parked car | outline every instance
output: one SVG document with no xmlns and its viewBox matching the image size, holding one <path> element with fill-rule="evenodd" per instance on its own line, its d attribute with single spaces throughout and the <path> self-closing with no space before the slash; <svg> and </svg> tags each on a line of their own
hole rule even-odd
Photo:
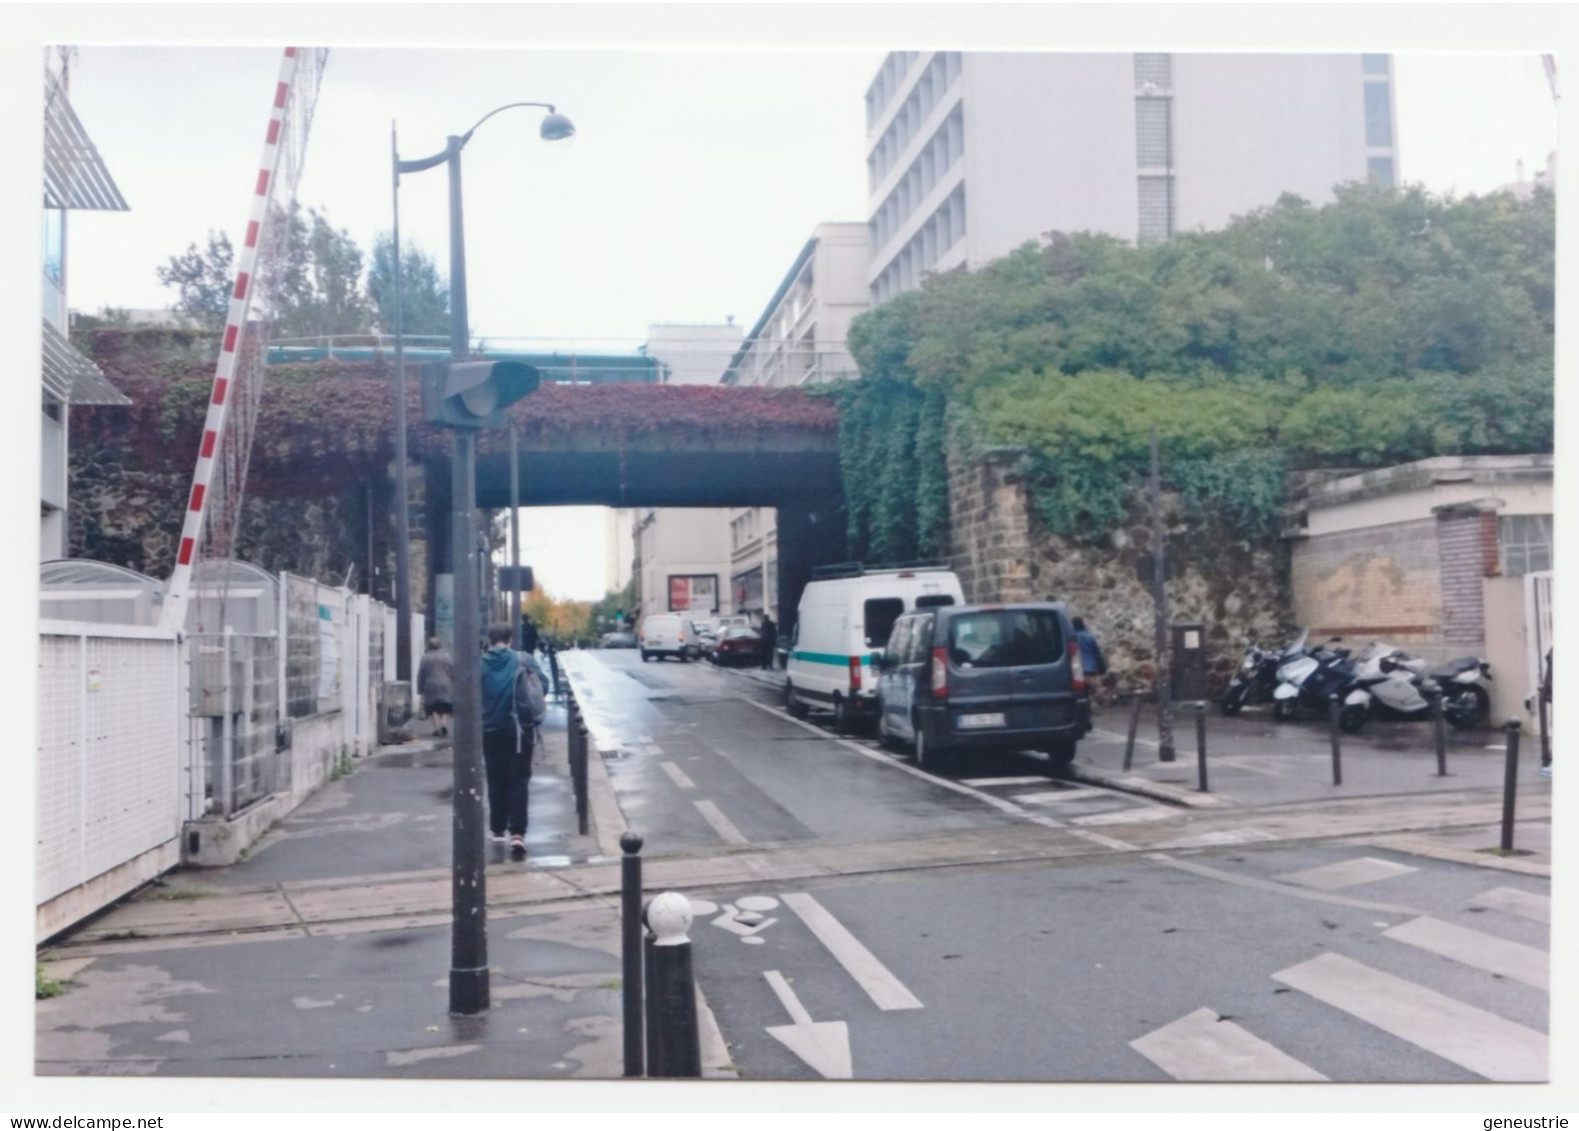
<svg viewBox="0 0 1579 1131">
<path fill-rule="evenodd" d="M 605 633 L 601 640 L 601 647 L 606 648 L 636 648 L 638 644 L 635 634 L 623 631 Z"/>
<path fill-rule="evenodd" d="M 1077 740 L 1091 729 L 1089 701 L 1080 652 L 1066 608 L 1062 601 L 984 606 L 952 606 L 919 609 L 899 617 L 878 663 L 878 733 L 884 744 L 910 743 L 918 765 L 931 769 L 985 750 L 1036 749 L 1048 753 L 1053 771 L 1064 772 L 1075 757 Z"/>
<path fill-rule="evenodd" d="M 698 653 L 700 658 L 711 659 L 717 638 L 717 630 L 715 622 L 710 620 L 692 621 L 696 632 Z"/>
<path fill-rule="evenodd" d="M 761 666 L 764 641 L 754 629 L 732 626 L 723 629 L 717 640 L 713 656 L 714 662 L 721 666 L 736 665 Z"/>
<path fill-rule="evenodd" d="M 695 634 L 687 618 L 678 613 L 649 614 L 643 621 L 638 639 L 642 659 L 645 663 L 653 657 L 673 656 L 685 662 L 691 657 Z"/>
<path fill-rule="evenodd" d="M 875 660 L 885 646 L 897 619 L 909 610 L 963 604 L 963 592 L 957 577 L 944 567 L 869 570 L 854 564 L 814 570 L 814 579 L 805 586 L 798 609 L 786 665 L 785 704 L 791 714 L 802 719 L 814 708 L 831 711 L 840 729 L 847 730 L 876 719 L 877 687 Z"/>
</svg>

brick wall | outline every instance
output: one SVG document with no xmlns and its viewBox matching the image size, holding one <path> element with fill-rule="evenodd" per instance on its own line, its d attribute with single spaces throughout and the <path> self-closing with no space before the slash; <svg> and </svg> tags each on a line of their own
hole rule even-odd
<svg viewBox="0 0 1579 1131">
<path fill-rule="evenodd" d="M 948 455 L 950 508 L 950 564 L 960 579 L 967 601 L 976 603 L 1034 600 L 1029 566 L 1030 546 L 1029 505 L 1019 452 L 993 452 L 973 461 L 956 455 L 952 447 Z"/>
<path fill-rule="evenodd" d="M 1357 640 L 1380 637 L 1399 647 L 1426 647 L 1441 644 L 1442 600 L 1437 519 L 1426 519 L 1352 531 L 1312 536 L 1293 545 L 1290 578 L 1295 620 L 1312 628 L 1313 639 L 1336 634 Z"/>
<path fill-rule="evenodd" d="M 1478 652 L 1484 648 L 1485 629 L 1482 579 L 1487 573 L 1485 550 L 1484 519 L 1490 518 L 1492 535 L 1490 569 L 1494 575 L 1496 568 L 1496 514 L 1446 512 L 1436 520 L 1441 590 L 1441 642 L 1450 649 L 1464 649 Z"/>
</svg>

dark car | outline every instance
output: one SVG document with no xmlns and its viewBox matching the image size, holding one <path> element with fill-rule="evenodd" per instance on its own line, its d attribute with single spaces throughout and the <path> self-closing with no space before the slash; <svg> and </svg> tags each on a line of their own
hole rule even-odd
<svg viewBox="0 0 1579 1131">
<path fill-rule="evenodd" d="M 1063 602 L 983 606 L 948 606 L 915 610 L 897 619 L 878 667 L 878 730 L 884 744 L 911 743 L 918 765 L 931 769 L 983 750 L 1036 749 L 1048 753 L 1053 771 L 1062 772 L 1073 762 L 1077 740 L 1090 729 L 1089 701 L 1077 643 Z"/>
<path fill-rule="evenodd" d="M 611 632 L 605 634 L 601 640 L 601 647 L 606 648 L 635 648 L 639 645 L 634 634 L 627 632 Z"/>
<path fill-rule="evenodd" d="M 720 629 L 712 654 L 714 662 L 720 665 L 748 664 L 758 666 L 762 663 L 763 641 L 757 632 L 749 628 L 733 626 Z"/>
</svg>

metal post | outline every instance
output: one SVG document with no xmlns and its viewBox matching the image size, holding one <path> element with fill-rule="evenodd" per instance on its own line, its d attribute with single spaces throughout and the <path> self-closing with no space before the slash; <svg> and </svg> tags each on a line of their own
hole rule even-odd
<svg viewBox="0 0 1579 1131">
<path fill-rule="evenodd" d="M 1206 740 L 1206 701 L 1196 701 L 1196 728 L 1198 763 L 1198 777 L 1199 781 L 1198 792 L 1209 792 L 1208 779 Z"/>
<path fill-rule="evenodd" d="M 1430 694 L 1430 706 L 1437 765 L 1437 776 L 1447 776 L 1446 759 L 1446 729 L 1444 713 L 1444 697 L 1442 691 L 1438 689 Z"/>
<path fill-rule="evenodd" d="M 621 835 L 621 909 L 624 1077 L 641 1077 L 644 1071 L 643 1008 L 643 965 L 642 960 L 643 930 L 641 901 L 642 863 L 640 853 L 643 842 L 641 835 L 628 831 Z"/>
<path fill-rule="evenodd" d="M 648 903 L 645 919 L 654 936 L 650 953 L 652 965 L 648 972 L 649 990 L 647 1008 L 658 1035 L 657 1047 L 648 1064 L 649 1077 L 700 1078 L 700 1036 L 692 964 L 691 944 L 687 933 L 694 917 L 686 897 L 673 891 L 661 894 Z"/>
<path fill-rule="evenodd" d="M 1176 758 L 1172 729 L 1172 707 L 1168 657 L 1168 617 L 1165 585 L 1166 559 L 1161 509 L 1160 452 L 1157 427 L 1151 429 L 1151 467 L 1150 484 L 1153 536 L 1153 594 L 1155 614 L 1155 662 L 1159 732 L 1159 761 L 1172 762 Z"/>
<path fill-rule="evenodd" d="M 1141 710 L 1141 694 L 1139 688 L 1131 688 L 1131 706 L 1128 724 L 1128 730 L 1123 763 L 1123 769 L 1126 773 L 1131 770 L 1133 755 Z"/>
<path fill-rule="evenodd" d="M 221 757 L 220 761 L 221 815 L 230 817 L 234 804 L 234 753 L 235 735 L 231 673 L 232 662 L 233 626 L 225 625 L 222 632 L 222 663 L 221 676 L 223 683 L 222 703 L 223 715 L 221 723 Z"/>
<path fill-rule="evenodd" d="M 572 764 L 573 780 L 579 835 L 588 835 L 588 778 L 589 732 L 578 712 L 576 728 L 578 739 L 576 750 L 576 759 Z"/>
<path fill-rule="evenodd" d="M 1540 763 L 1543 768 L 1549 768 L 1552 763 L 1552 755 L 1550 739 L 1550 714 L 1552 698 L 1551 663 L 1551 652 L 1549 651 L 1544 665 L 1545 669 L 1539 682 L 1537 700 L 1541 748 Z"/>
<path fill-rule="evenodd" d="M 1333 778 L 1333 786 L 1342 785 L 1341 762 L 1340 717 L 1341 711 L 1340 696 L 1336 693 L 1329 695 L 1329 714 Z"/>
<path fill-rule="evenodd" d="M 510 617 L 516 649 L 525 649 L 524 625 L 522 621 L 522 602 L 519 527 L 519 465 L 516 428 L 512 425 L 510 429 L 510 483 L 512 590 L 512 604 Z"/>
<path fill-rule="evenodd" d="M 391 131 L 393 219 L 394 293 L 395 306 L 393 395 L 395 440 L 397 657 L 396 680 L 409 682 L 411 678 L 410 639 L 410 564 L 409 503 L 407 479 L 407 377 L 404 365 L 403 330 L 403 287 L 399 219 L 399 164 L 395 124 L 392 120 Z"/>
<path fill-rule="evenodd" d="M 1517 779 L 1517 767 L 1521 724 L 1517 718 L 1510 718 L 1505 722 L 1506 744 L 1506 755 L 1500 848 L 1506 853 L 1513 851 L 1515 803 Z"/>
</svg>

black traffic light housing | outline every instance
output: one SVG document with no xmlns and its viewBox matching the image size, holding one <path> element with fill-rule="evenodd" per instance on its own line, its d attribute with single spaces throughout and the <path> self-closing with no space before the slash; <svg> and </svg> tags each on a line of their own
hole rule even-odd
<svg viewBox="0 0 1579 1131">
<path fill-rule="evenodd" d="M 426 362 L 421 369 L 422 404 L 425 420 L 430 424 L 453 428 L 483 429 L 504 427 L 505 407 L 534 392 L 541 379 L 537 369 L 524 363 L 501 361 Z"/>
</svg>

